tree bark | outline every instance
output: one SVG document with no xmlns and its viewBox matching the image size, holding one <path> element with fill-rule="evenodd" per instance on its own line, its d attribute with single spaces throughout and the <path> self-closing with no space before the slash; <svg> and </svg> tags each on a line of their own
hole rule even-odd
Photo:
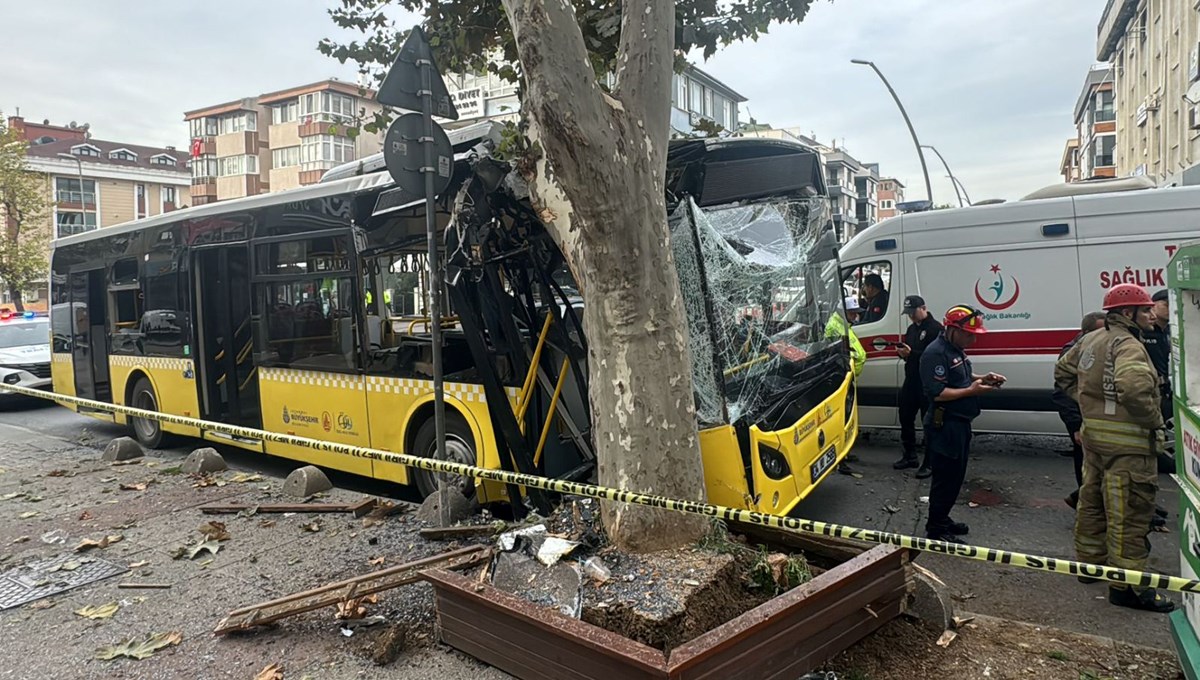
<svg viewBox="0 0 1200 680">
<path fill-rule="evenodd" d="M 10 297 L 17 313 L 22 313 L 25 311 L 22 294 L 18 288 L 10 287 L 9 288 Z"/>
<path fill-rule="evenodd" d="M 674 20 L 674 0 L 628 0 L 624 3 L 617 86 L 610 97 L 597 84 L 571 4 L 565 0 L 503 0 L 516 40 L 525 83 L 522 107 L 533 143 L 545 153 L 530 184 L 537 211 L 562 249 L 584 295 L 584 324 L 589 340 L 589 395 L 601 485 L 689 500 L 704 500 L 705 488 L 694 410 L 686 317 L 670 249 L 665 200 L 665 166 L 667 151 Z M 702 517 L 616 503 L 603 509 L 609 537 L 623 549 L 645 551 L 682 546 L 698 539 L 708 527 Z"/>
</svg>

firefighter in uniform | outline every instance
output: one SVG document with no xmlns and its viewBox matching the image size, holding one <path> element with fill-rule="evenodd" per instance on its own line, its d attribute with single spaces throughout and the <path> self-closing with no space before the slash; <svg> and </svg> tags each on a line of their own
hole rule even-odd
<svg viewBox="0 0 1200 680">
<path fill-rule="evenodd" d="M 964 353 L 985 331 L 981 312 L 962 304 L 947 311 L 943 320 L 944 332 L 926 348 L 920 360 L 920 376 L 929 407 L 925 416 L 925 446 L 930 459 L 932 472 L 926 533 L 929 538 L 956 543 L 965 543 L 960 537 L 968 533 L 969 526 L 955 521 L 949 516 L 965 479 L 972 433 L 971 423 L 980 412 L 978 397 L 999 388 L 1007 380 L 996 372 L 980 376 L 973 373 L 971 362 Z"/>
<path fill-rule="evenodd" d="M 1149 539 L 1157 489 L 1156 455 L 1162 444 L 1159 377 L 1139 336 L 1153 323 L 1152 302 L 1145 290 L 1131 283 L 1111 287 L 1104 298 L 1105 328 L 1087 335 L 1058 361 L 1055 372 L 1056 387 L 1077 397 L 1083 419 L 1081 436 L 1084 452 L 1083 481 L 1076 510 L 1075 547 L 1079 561 L 1136 570 L 1147 568 L 1150 546 Z M 1109 602 L 1115 605 L 1164 613 L 1173 611 L 1175 604 L 1150 588 L 1110 585 Z"/>
</svg>

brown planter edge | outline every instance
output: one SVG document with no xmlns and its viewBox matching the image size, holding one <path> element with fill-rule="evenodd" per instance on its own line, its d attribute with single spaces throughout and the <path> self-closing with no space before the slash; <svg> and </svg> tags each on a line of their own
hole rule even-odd
<svg viewBox="0 0 1200 680">
<path fill-rule="evenodd" d="M 439 634 L 444 643 L 522 679 L 571 677 L 607 680 L 640 678 L 670 680 L 799 677 L 864 637 L 904 611 L 907 588 L 907 550 L 881 544 L 671 651 L 669 659 L 663 652 L 590 624 L 563 615 L 467 577 L 442 570 L 428 570 L 423 575 L 435 588 Z"/>
</svg>

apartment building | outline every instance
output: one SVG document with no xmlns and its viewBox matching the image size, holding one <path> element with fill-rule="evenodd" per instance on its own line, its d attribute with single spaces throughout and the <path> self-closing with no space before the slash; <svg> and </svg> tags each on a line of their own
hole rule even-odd
<svg viewBox="0 0 1200 680">
<path fill-rule="evenodd" d="M 895 178 L 882 178 L 879 183 L 878 199 L 879 203 L 878 212 L 878 219 L 882 220 L 897 216 L 900 212 L 896 205 L 905 202 L 904 193 L 905 186 L 901 181 Z"/>
<path fill-rule="evenodd" d="M 1108 0 L 1097 28 L 1097 59 L 1111 65 L 1115 108 L 1115 136 L 1113 148 L 1115 175 L 1146 175 L 1160 182 L 1166 181 L 1200 161 L 1200 6 L 1193 0 Z M 1081 152 L 1081 162 L 1088 162 L 1088 154 Z"/>
<path fill-rule="evenodd" d="M 865 163 L 855 177 L 857 196 L 856 217 L 859 231 L 879 221 L 878 210 L 879 167 L 878 163 Z"/>
<path fill-rule="evenodd" d="M 705 119 L 714 122 L 727 131 L 738 130 L 738 105 L 748 100 L 720 80 L 690 64 L 684 71 L 673 75 L 671 122 L 673 135 L 686 136 L 694 134 L 696 125 Z M 507 81 L 492 73 L 478 74 L 450 74 L 445 79 L 447 88 L 459 114 L 459 121 L 444 121 L 446 128 L 460 127 L 485 120 L 515 122 L 519 119 L 520 105 L 516 84 Z"/>
<path fill-rule="evenodd" d="M 1117 172 L 1116 153 L 1117 141 L 1113 70 L 1108 63 L 1093 65 L 1088 73 L 1074 109 L 1074 122 L 1076 137 L 1068 139 L 1060 165 L 1060 171 L 1067 182 L 1100 177 L 1115 177 Z"/>
<path fill-rule="evenodd" d="M 315 184 L 327 169 L 380 151 L 383 134 L 358 131 L 359 126 L 371 121 L 380 108 L 372 92 L 351 84 L 331 79 L 185 112 L 191 139 L 191 178 L 193 203 L 198 204 Z"/>
<path fill-rule="evenodd" d="M 173 147 L 159 148 L 92 138 L 85 129 L 27 123 L 19 117 L 8 117 L 8 126 L 24 131 L 30 142 L 26 159 L 28 169 L 46 176 L 46 194 L 52 203 L 51 221 L 56 238 L 168 212 L 189 205 L 190 193 L 187 152 Z"/>
</svg>

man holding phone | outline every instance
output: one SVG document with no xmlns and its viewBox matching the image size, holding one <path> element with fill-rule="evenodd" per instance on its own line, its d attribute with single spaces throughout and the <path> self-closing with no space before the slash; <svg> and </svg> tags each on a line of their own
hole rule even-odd
<svg viewBox="0 0 1200 680">
<path fill-rule="evenodd" d="M 902 341 L 896 345 L 897 354 L 904 362 L 904 379 L 898 395 L 902 450 L 902 458 L 893 465 L 894 469 L 901 470 L 919 467 L 916 477 L 921 480 L 932 475 L 929 455 L 926 449 L 923 462 L 919 462 L 916 451 L 916 433 L 915 422 L 918 411 L 923 417 L 927 410 L 927 406 L 920 375 L 920 362 L 925 350 L 942 334 L 943 326 L 928 312 L 924 299 L 916 294 L 904 298 L 903 312 L 912 320 Z"/>
<path fill-rule="evenodd" d="M 986 333 L 981 311 L 965 305 L 958 305 L 947 311 L 943 320 L 944 330 L 926 349 L 920 360 L 920 374 L 925 395 L 929 400 L 929 407 L 924 419 L 926 448 L 930 459 L 932 473 L 926 534 L 928 538 L 955 543 L 966 543 L 960 537 L 969 533 L 969 527 L 964 523 L 954 521 L 950 515 L 965 479 L 972 436 L 972 422 L 980 413 L 979 396 L 1000 388 L 1007 379 L 998 373 L 976 375 L 964 351 L 974 345 L 979 335 Z"/>
</svg>

